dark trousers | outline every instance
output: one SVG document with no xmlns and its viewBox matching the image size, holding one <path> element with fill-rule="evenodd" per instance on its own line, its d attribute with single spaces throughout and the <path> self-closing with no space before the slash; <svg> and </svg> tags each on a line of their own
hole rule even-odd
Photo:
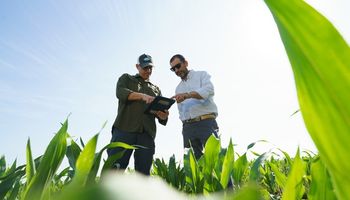
<svg viewBox="0 0 350 200">
<path fill-rule="evenodd" d="M 215 119 L 207 119 L 202 121 L 187 123 L 183 123 L 183 128 L 182 130 L 184 147 L 187 148 L 193 147 L 194 154 L 197 160 L 203 155 L 203 149 L 208 138 L 213 134 L 214 134 L 214 136 L 218 137 L 218 133 L 219 129 L 217 123 Z"/>
<path fill-rule="evenodd" d="M 150 170 L 152 165 L 153 157 L 155 150 L 155 145 L 154 140 L 149 134 L 144 132 L 142 133 L 132 133 L 119 130 L 116 128 L 112 128 L 112 137 L 111 142 L 122 142 L 131 145 L 143 146 L 135 150 L 126 150 L 120 147 L 109 149 L 107 151 L 109 157 L 113 155 L 122 151 L 125 151 L 122 157 L 116 161 L 116 162 L 113 166 L 114 169 L 126 169 L 129 163 L 130 158 L 132 153 L 134 152 L 134 164 L 135 170 L 145 175 L 150 175 Z"/>
</svg>

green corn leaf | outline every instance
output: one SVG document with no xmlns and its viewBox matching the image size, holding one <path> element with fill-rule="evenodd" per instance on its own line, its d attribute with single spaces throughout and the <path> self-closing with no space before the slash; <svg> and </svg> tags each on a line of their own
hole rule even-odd
<svg viewBox="0 0 350 200">
<path fill-rule="evenodd" d="M 69 164 L 75 171 L 76 165 L 76 163 L 79 156 L 81 152 L 81 150 L 78 144 L 72 140 L 71 139 L 71 144 L 67 147 L 66 156 L 68 159 Z"/>
<path fill-rule="evenodd" d="M 237 159 L 234 163 L 233 173 L 234 183 L 237 185 L 241 184 L 243 180 L 242 179 L 243 176 L 248 167 L 248 161 L 246 155 L 246 153 L 245 153 Z"/>
<path fill-rule="evenodd" d="M 4 199 L 4 198 L 12 188 L 16 181 L 18 182 L 18 180 L 26 173 L 22 170 L 19 170 L 12 173 L 10 175 L 6 176 L 6 179 L 2 180 L 0 183 L 0 199 Z"/>
<path fill-rule="evenodd" d="M 169 166 L 167 172 L 168 170 L 168 176 L 167 176 L 169 179 L 169 183 L 170 181 L 171 185 L 175 186 L 176 184 L 176 168 L 175 157 L 176 156 L 172 155 L 169 160 Z"/>
<path fill-rule="evenodd" d="M 292 165 L 293 162 L 292 161 L 289 154 L 281 149 L 278 148 L 284 155 L 287 162 L 287 164 Z"/>
<path fill-rule="evenodd" d="M 28 200 L 36 199 L 40 199 L 43 193 L 49 185 L 52 179 L 60 165 L 64 157 L 66 150 L 66 141 L 67 135 L 68 121 L 66 120 L 63 124 L 61 128 L 58 132 L 50 142 L 40 162 L 38 169 L 36 173 L 27 187 L 25 193 L 24 191 L 23 199 Z"/>
<path fill-rule="evenodd" d="M 6 170 L 6 161 L 4 156 L 1 156 L 0 161 L 0 177 L 2 177 Z"/>
<path fill-rule="evenodd" d="M 205 166 L 204 164 L 205 170 L 205 174 L 209 176 L 211 176 L 213 170 L 216 163 L 217 163 L 220 151 L 221 146 L 220 144 L 220 140 L 218 139 L 213 135 L 211 135 L 208 139 L 205 145 L 204 158 Z"/>
<path fill-rule="evenodd" d="M 190 189 L 187 190 L 189 191 L 191 188 L 193 191 L 193 183 L 191 177 L 190 179 L 191 175 L 191 171 L 189 161 L 189 152 L 188 152 L 183 155 L 183 161 L 184 165 L 183 163 L 185 174 L 185 182 L 186 184 Z"/>
<path fill-rule="evenodd" d="M 84 148 L 85 146 L 85 144 L 81 137 L 80 138 L 80 142 L 82 147 Z"/>
<path fill-rule="evenodd" d="M 247 150 L 251 149 L 252 148 L 258 143 L 262 142 L 266 143 L 269 141 L 263 140 L 259 140 L 257 141 L 252 143 L 247 146 Z"/>
<path fill-rule="evenodd" d="M 332 24 L 323 16 L 305 2 L 300 0 L 265 0 L 274 18 L 277 25 L 288 56 L 293 69 L 301 112 L 310 135 L 313 140 L 326 167 L 329 171 L 332 179 L 338 199 L 350 199 L 350 162 L 338 162 L 348 160 L 350 149 L 350 83 L 350 49 L 348 45 Z"/>
<path fill-rule="evenodd" d="M 70 167 L 67 167 L 63 169 L 60 173 L 55 176 L 55 179 L 58 180 L 59 180 L 63 177 L 68 175 L 70 170 Z"/>
<path fill-rule="evenodd" d="M 96 153 L 94 159 L 93 165 L 88 176 L 87 184 L 88 183 L 89 184 L 95 183 L 98 171 L 100 167 L 101 157 L 102 159 L 102 153 L 100 152 L 98 153 Z"/>
<path fill-rule="evenodd" d="M 88 174 L 89 174 L 94 162 L 95 152 L 97 143 L 98 135 L 97 133 L 92 139 L 91 138 L 80 154 L 77 160 L 76 165 L 76 170 L 75 175 L 72 181 L 72 186 L 83 187 L 86 183 L 88 178 Z"/>
<path fill-rule="evenodd" d="M 205 145 L 204 151 L 204 155 L 200 158 L 200 160 L 202 159 L 203 160 L 203 164 L 204 170 L 203 169 L 204 180 L 204 184 L 205 192 L 208 192 L 215 191 L 215 186 L 214 181 L 219 178 L 215 174 L 215 170 L 214 172 L 215 167 L 219 162 L 219 154 L 221 149 L 220 140 L 218 139 L 213 135 L 211 135 L 208 139 Z M 218 179 L 216 182 L 220 183 Z"/>
<path fill-rule="evenodd" d="M 124 148 L 124 150 L 112 156 L 108 157 L 104 164 L 102 168 L 102 172 L 104 172 L 112 167 L 115 162 L 120 158 L 121 158 L 124 153 L 126 149 L 137 149 L 137 147 L 132 146 L 128 144 L 121 142 L 113 142 L 111 143 L 110 143 L 100 150 L 99 155 L 97 155 L 97 159 L 98 158 L 102 156 L 103 151 L 109 148 Z"/>
<path fill-rule="evenodd" d="M 191 177 L 194 188 L 194 192 L 199 192 L 198 189 L 198 182 L 200 181 L 198 181 L 200 177 L 199 176 L 199 172 L 198 165 L 193 152 L 192 147 L 189 152 L 189 162 L 191 173 Z"/>
<path fill-rule="evenodd" d="M 17 180 L 12 190 L 10 195 L 7 200 L 16 200 L 19 193 L 20 188 L 21 184 L 20 186 L 20 182 L 19 180 L 21 179 L 18 179 L 18 182 Z"/>
<path fill-rule="evenodd" d="M 300 157 L 299 148 L 298 148 L 292 167 L 291 171 L 288 176 L 287 178 L 287 182 L 284 188 L 283 197 L 282 195 L 282 200 L 290 200 L 301 199 L 303 194 L 305 190 L 303 184 L 302 179 L 305 173 L 305 165 L 301 159 Z"/>
<path fill-rule="evenodd" d="M 29 184 L 31 180 L 34 175 L 35 171 L 34 161 L 33 161 L 31 149 L 30 141 L 29 138 L 27 142 L 26 159 L 26 163 L 27 161 L 26 166 L 26 182 Z"/>
<path fill-rule="evenodd" d="M 234 151 L 232 141 L 232 139 L 231 138 L 225 155 L 223 164 L 222 169 L 220 180 L 220 182 L 222 186 L 224 189 L 226 188 L 230 178 L 231 174 L 232 170 L 233 172 L 234 156 Z"/>
<path fill-rule="evenodd" d="M 17 168 L 16 169 L 17 163 L 17 159 L 16 159 L 11 166 L 10 169 L 9 168 L 6 172 L 7 175 L 11 174 L 15 172 Z"/>
<path fill-rule="evenodd" d="M 332 184 L 327 171 L 321 159 L 318 159 L 318 160 L 312 163 L 311 166 L 311 174 L 312 180 L 311 182 L 309 196 L 308 196 L 310 200 L 333 200 L 337 199 L 333 190 Z"/>
<path fill-rule="evenodd" d="M 34 163 L 35 169 L 34 171 L 37 171 L 43 156 L 43 155 L 39 156 L 38 157 L 34 159 Z"/>
<path fill-rule="evenodd" d="M 9 169 L 4 172 L 3 176 L 0 177 L 0 181 L 3 180 L 7 179 L 7 177 L 14 173 L 16 170 L 17 160 L 15 160 Z"/>
<path fill-rule="evenodd" d="M 188 152 L 185 154 L 184 155 L 184 162 L 185 180 L 186 184 L 188 188 L 188 192 L 195 193 L 199 193 L 203 191 L 203 188 L 204 180 L 201 175 L 199 169 L 199 165 L 196 160 L 192 148 L 190 148 Z M 198 162 L 199 162 L 202 160 L 200 159 Z"/>
<path fill-rule="evenodd" d="M 161 169 L 161 162 L 159 158 L 157 158 L 153 161 L 152 166 L 152 175 L 157 175 L 161 177 L 162 178 L 166 178 L 163 175 L 163 173 Z"/>
<path fill-rule="evenodd" d="M 274 163 L 270 162 L 268 164 L 273 172 L 276 178 L 276 181 L 278 185 L 280 188 L 284 188 L 286 184 L 287 180 L 287 177 L 282 173 L 280 171 L 276 165 Z"/>
<path fill-rule="evenodd" d="M 163 159 L 161 161 L 158 157 L 155 161 L 154 159 L 152 171 L 154 175 L 156 175 L 161 177 L 167 181 L 168 182 L 169 182 L 169 178 L 167 165 L 165 163 Z"/>
<path fill-rule="evenodd" d="M 260 175 L 259 169 L 261 165 L 265 160 L 269 156 L 270 152 L 265 152 L 267 153 L 264 153 L 257 158 L 252 165 L 250 171 L 250 175 L 249 179 L 252 180 L 257 181 Z"/>
<path fill-rule="evenodd" d="M 93 161 L 93 163 L 87 178 L 87 183 L 94 183 L 96 179 L 97 174 L 99 169 L 102 156 L 102 154 L 105 149 L 104 147 L 102 150 L 95 154 Z M 107 121 L 105 121 L 105 122 L 102 126 L 100 130 L 97 134 L 98 136 L 101 132 L 105 127 L 107 123 Z"/>
<path fill-rule="evenodd" d="M 112 168 L 116 161 L 122 157 L 126 150 L 127 149 L 125 149 L 121 151 L 107 158 L 107 159 L 104 164 L 102 168 L 102 173 L 103 173 L 108 170 L 112 169 Z"/>
<path fill-rule="evenodd" d="M 125 149 L 137 149 L 137 147 L 121 142 L 113 142 L 111 143 L 110 143 L 104 147 L 101 151 L 103 151 L 107 149 L 108 148 L 112 148 L 121 147 Z"/>
</svg>

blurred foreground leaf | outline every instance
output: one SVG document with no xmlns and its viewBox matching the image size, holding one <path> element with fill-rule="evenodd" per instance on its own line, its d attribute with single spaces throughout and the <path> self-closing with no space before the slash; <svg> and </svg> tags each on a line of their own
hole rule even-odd
<svg viewBox="0 0 350 200">
<path fill-rule="evenodd" d="M 348 45 L 330 22 L 313 8 L 303 1 L 299 0 L 265 0 L 274 18 L 277 25 L 291 64 L 293 69 L 301 112 L 310 135 L 319 151 L 322 160 L 329 171 L 334 184 L 338 199 L 350 199 L 350 173 L 350 162 L 348 162 L 350 149 L 350 74 L 350 49 Z"/>
</svg>

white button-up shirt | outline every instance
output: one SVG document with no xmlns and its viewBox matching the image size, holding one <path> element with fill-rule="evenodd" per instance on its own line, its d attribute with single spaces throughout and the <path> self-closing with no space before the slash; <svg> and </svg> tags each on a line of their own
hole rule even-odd
<svg viewBox="0 0 350 200">
<path fill-rule="evenodd" d="M 179 117 L 181 121 L 190 119 L 206 114 L 213 113 L 217 116 L 218 114 L 217 107 L 213 100 L 214 92 L 214 86 L 210 80 L 210 76 L 207 72 L 203 71 L 199 71 L 189 70 L 186 80 L 181 81 L 176 88 L 175 93 L 177 94 L 181 93 L 185 93 L 193 91 L 197 92 L 203 99 L 199 99 L 191 98 L 187 99 L 182 102 L 177 104 L 179 112 Z"/>
</svg>

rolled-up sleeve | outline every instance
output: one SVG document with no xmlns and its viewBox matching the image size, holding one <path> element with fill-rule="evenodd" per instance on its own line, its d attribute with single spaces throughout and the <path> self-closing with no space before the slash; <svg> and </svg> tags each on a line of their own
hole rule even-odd
<svg viewBox="0 0 350 200">
<path fill-rule="evenodd" d="M 128 97 L 131 92 L 133 92 L 133 91 L 129 89 L 127 83 L 129 78 L 127 74 L 123 74 L 119 79 L 117 83 L 116 91 L 116 95 L 119 100 L 124 102 L 128 100 Z"/>
<path fill-rule="evenodd" d="M 214 87 L 210 79 L 211 77 L 207 72 L 203 71 L 200 77 L 201 87 L 196 90 L 195 90 L 203 99 L 204 100 L 209 98 L 209 97 L 214 95 Z"/>
</svg>

